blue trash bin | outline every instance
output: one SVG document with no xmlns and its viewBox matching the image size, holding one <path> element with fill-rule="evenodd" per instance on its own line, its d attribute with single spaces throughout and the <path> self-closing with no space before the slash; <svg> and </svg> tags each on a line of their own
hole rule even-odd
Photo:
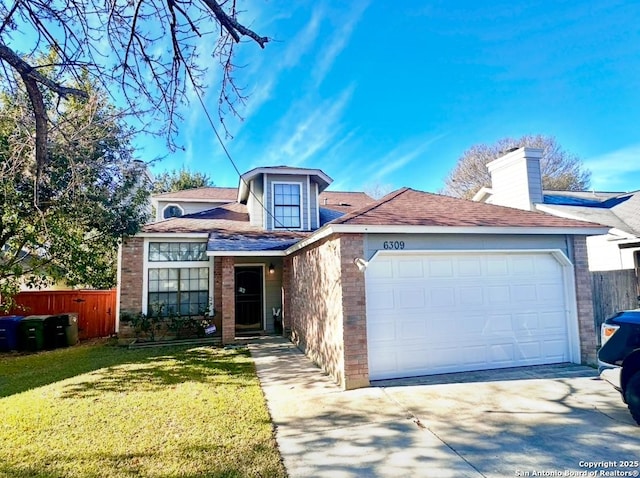
<svg viewBox="0 0 640 478">
<path fill-rule="evenodd" d="M 20 316 L 13 315 L 11 316 L 0 317 L 0 351 L 5 352 L 18 349 L 18 336 L 19 324 L 23 317 L 24 316 Z"/>
</svg>

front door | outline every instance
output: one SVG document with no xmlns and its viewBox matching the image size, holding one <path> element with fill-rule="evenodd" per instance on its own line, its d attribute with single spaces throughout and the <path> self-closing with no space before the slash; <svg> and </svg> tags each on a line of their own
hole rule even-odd
<svg viewBox="0 0 640 478">
<path fill-rule="evenodd" d="M 236 267 L 235 272 L 235 322 L 236 334 L 260 331 L 263 329 L 263 271 L 262 267 Z"/>
</svg>

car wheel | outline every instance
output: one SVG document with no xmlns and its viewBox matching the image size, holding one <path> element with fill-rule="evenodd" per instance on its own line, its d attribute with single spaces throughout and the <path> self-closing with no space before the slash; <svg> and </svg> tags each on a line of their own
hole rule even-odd
<svg viewBox="0 0 640 478">
<path fill-rule="evenodd" d="M 625 391 L 625 400 L 628 406 L 628 408 L 632 416 L 638 425 L 640 425 L 640 371 L 636 371 L 634 375 L 630 378 L 626 386 Z"/>
</svg>

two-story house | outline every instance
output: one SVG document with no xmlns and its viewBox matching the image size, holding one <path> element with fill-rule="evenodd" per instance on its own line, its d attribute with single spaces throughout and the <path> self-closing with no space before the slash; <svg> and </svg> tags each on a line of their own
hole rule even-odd
<svg viewBox="0 0 640 478">
<path fill-rule="evenodd" d="M 543 151 L 536 148 L 518 148 L 487 164 L 492 180 L 492 186 L 483 188 L 474 196 L 473 200 L 498 205 L 543 212 L 561 217 L 598 223 L 608 228 L 607 233 L 587 238 L 589 265 L 591 271 L 604 271 L 634 269 L 640 270 L 640 191 L 628 192 L 582 191 L 561 191 L 543 190 L 540 163 Z"/>
<path fill-rule="evenodd" d="M 469 370 L 564 362 L 595 362 L 595 336 L 585 242 L 586 236 L 607 232 L 596 224 L 421 192 L 404 187 L 376 201 L 361 192 L 330 192 L 331 178 L 321 170 L 280 166 L 255 168 L 241 176 L 238 188 L 209 188 L 165 194 L 154 198 L 157 220 L 145 226 L 140 233 L 123 241 L 120 258 L 119 313 L 150 312 L 155 305 L 182 315 L 194 314 L 210 305 L 222 343 L 230 343 L 242 335 L 274 333 L 273 313 L 278 311 L 292 340 L 346 389 L 367 386 L 371 380 Z"/>
</svg>

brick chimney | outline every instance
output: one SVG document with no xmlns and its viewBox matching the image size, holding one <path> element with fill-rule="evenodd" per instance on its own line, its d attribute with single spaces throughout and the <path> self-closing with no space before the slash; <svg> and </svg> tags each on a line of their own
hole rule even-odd
<svg viewBox="0 0 640 478">
<path fill-rule="evenodd" d="M 522 147 L 512 151 L 501 157 L 487 164 L 491 177 L 493 194 L 491 200 L 493 204 L 534 211 L 536 203 L 543 203 L 543 198 L 540 159 L 542 155 L 542 149 Z"/>
</svg>

